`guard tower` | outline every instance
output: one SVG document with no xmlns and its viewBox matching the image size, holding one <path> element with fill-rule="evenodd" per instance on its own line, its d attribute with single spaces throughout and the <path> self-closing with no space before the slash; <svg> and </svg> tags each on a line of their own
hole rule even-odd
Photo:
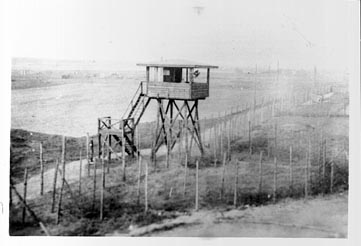
<svg viewBox="0 0 361 246">
<path fill-rule="evenodd" d="M 141 82 L 122 119 L 118 120 L 111 119 L 110 117 L 98 118 L 99 158 L 103 147 L 108 147 L 109 159 L 112 152 L 115 153 L 114 148 L 118 145 L 122 147 L 123 151 L 132 156 L 138 151 L 135 144 L 134 134 L 137 126 L 149 103 L 153 98 L 157 103 L 157 125 L 153 141 L 152 155 L 156 154 L 159 148 L 164 144 L 168 147 L 168 151 L 171 151 L 182 133 L 182 129 L 189 131 L 191 137 L 194 141 L 203 155 L 204 151 L 200 135 L 200 129 L 198 109 L 198 100 L 203 100 L 209 96 L 210 69 L 219 67 L 215 66 L 179 61 L 160 61 L 162 62 L 140 63 L 136 65 L 146 67 L 146 80 Z M 182 122 L 184 127 L 175 127 L 177 121 Z M 111 142 L 114 138 L 115 142 Z"/>
</svg>

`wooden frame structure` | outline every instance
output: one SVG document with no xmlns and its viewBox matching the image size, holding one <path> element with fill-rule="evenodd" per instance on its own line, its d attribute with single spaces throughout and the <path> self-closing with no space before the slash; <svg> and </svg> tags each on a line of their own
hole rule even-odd
<svg viewBox="0 0 361 246">
<path fill-rule="evenodd" d="M 158 106 L 158 117 L 153 148 L 152 151 L 152 156 L 154 156 L 163 143 L 167 146 L 168 153 L 170 152 L 180 138 L 182 134 L 185 134 L 184 130 L 189 132 L 191 137 L 197 145 L 201 153 L 203 154 L 203 147 L 201 138 L 200 129 L 198 107 L 198 100 L 185 100 L 163 99 L 158 98 L 156 99 Z M 182 122 L 180 123 L 184 125 L 176 130 L 177 122 Z M 164 106 L 164 101 L 166 105 Z"/>
<path fill-rule="evenodd" d="M 115 148 L 119 145 L 121 147 L 122 157 L 126 153 L 131 156 L 138 152 L 134 137 L 136 128 L 144 112 L 152 99 L 157 102 L 158 116 L 152 153 L 152 158 L 163 144 L 165 144 L 169 153 L 180 138 L 182 133 L 182 129 L 189 131 L 191 138 L 196 143 L 202 155 L 204 152 L 200 133 L 201 131 L 199 121 L 198 100 L 204 100 L 209 94 L 210 68 L 218 68 L 216 66 L 175 61 L 162 61 L 154 63 L 141 63 L 137 65 L 146 67 L 146 81 L 141 82 L 125 113 L 121 119 L 116 120 L 109 117 L 98 118 L 98 126 L 99 158 L 101 157 L 105 147 L 107 148 L 109 162 L 113 153 L 119 157 Z M 176 124 L 180 119 L 183 123 L 183 127 L 176 129 Z M 199 74 L 206 74 L 202 81 L 197 81 Z M 199 70 L 205 70 L 205 73 L 199 72 Z"/>
</svg>

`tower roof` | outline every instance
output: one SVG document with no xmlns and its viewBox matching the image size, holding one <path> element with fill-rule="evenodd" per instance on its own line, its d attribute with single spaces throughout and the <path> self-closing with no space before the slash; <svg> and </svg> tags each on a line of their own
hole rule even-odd
<svg viewBox="0 0 361 246">
<path fill-rule="evenodd" d="M 158 67 L 169 67 L 188 68 L 218 68 L 218 66 L 194 62 L 189 61 L 185 60 L 160 60 L 162 61 L 158 61 L 143 63 L 137 63 L 138 66 Z"/>
</svg>

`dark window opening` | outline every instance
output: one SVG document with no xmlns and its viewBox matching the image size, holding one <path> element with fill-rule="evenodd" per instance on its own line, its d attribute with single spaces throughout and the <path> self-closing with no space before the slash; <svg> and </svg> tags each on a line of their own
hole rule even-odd
<svg viewBox="0 0 361 246">
<path fill-rule="evenodd" d="M 173 68 L 165 67 L 163 70 L 163 81 L 166 82 L 171 82 L 180 83 L 182 80 L 182 68 Z"/>
</svg>

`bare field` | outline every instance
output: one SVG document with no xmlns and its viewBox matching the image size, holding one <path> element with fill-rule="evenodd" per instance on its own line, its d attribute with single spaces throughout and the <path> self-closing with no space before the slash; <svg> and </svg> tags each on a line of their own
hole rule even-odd
<svg viewBox="0 0 361 246">
<path fill-rule="evenodd" d="M 131 71 L 114 73 L 110 72 L 106 73 L 97 71 L 71 71 L 35 71 L 31 73 L 22 75 L 17 71 L 13 71 L 11 111 L 11 129 L 23 129 L 38 132 L 71 136 L 85 136 L 88 131 L 92 135 L 97 132 L 97 117 L 111 116 L 115 118 L 120 118 L 124 112 L 139 85 L 140 81 L 144 80 L 144 71 Z M 245 72 L 237 73 L 230 71 L 215 71 L 211 74 L 210 97 L 200 103 L 200 118 L 220 115 L 231 108 L 242 107 L 253 102 L 255 83 L 257 81 L 256 87 L 257 91 L 256 96 L 258 100 L 275 96 L 281 97 L 293 92 L 301 93 L 306 91 L 311 85 L 310 81 L 312 76 L 306 73 L 297 73 L 285 70 L 280 75 L 279 83 L 275 84 L 277 74 L 274 72 L 258 74 L 256 79 L 254 74 Z M 151 103 L 143 117 L 142 122 L 155 121 L 155 106 Z M 319 78 L 324 87 L 337 86 L 337 80 L 331 80 L 325 75 Z"/>
</svg>

